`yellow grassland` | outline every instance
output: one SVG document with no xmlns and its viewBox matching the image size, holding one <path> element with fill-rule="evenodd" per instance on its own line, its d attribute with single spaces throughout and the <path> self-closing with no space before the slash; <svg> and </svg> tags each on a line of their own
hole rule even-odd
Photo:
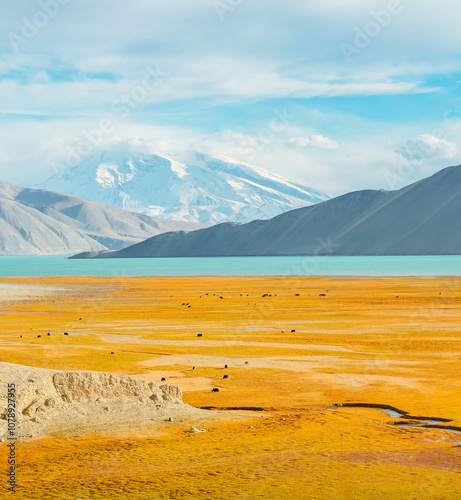
<svg viewBox="0 0 461 500">
<path fill-rule="evenodd" d="M 53 369 L 101 371 L 139 376 L 149 381 L 162 379 L 184 388 L 184 402 L 198 407 L 260 407 L 234 419 L 231 411 L 206 424 L 207 432 L 189 437 L 189 422 L 176 422 L 163 425 L 151 422 L 135 427 L 108 429 L 107 433 L 93 434 L 82 428 L 76 433 L 20 442 L 17 498 L 176 499 L 376 499 L 461 499 L 461 450 L 442 430 L 405 428 L 389 424 L 396 420 L 374 408 L 329 407 L 350 402 L 389 405 L 414 415 L 451 419 L 450 426 L 461 427 L 461 279 L 453 278 L 174 277 L 70 278 L 2 278 L 0 329 L 1 361 Z M 36 298 L 8 298 L 8 287 L 23 287 L 32 284 Z M 6 453 L 0 453 L 1 467 L 6 471 Z"/>
</svg>

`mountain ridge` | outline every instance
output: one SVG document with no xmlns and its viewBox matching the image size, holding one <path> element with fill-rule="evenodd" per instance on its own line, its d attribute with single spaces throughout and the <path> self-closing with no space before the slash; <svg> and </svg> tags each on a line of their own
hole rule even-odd
<svg viewBox="0 0 461 500">
<path fill-rule="evenodd" d="M 145 239 L 150 236 L 175 229 L 196 229 L 204 226 L 190 223 L 157 219 L 141 214 L 135 214 L 119 208 L 61 193 L 27 188 L 0 180 L 0 255 L 68 254 L 83 251 L 96 251 L 108 249 L 119 249 Z"/>
<path fill-rule="evenodd" d="M 365 190 L 351 192 L 315 205 L 290 211 L 265 221 L 255 221 L 245 224 L 226 223 L 192 232 L 172 232 L 154 237 L 120 251 L 97 256 L 101 258 L 126 257 L 154 257 L 282 255 L 435 255 L 461 254 L 461 165 L 446 168 L 429 177 L 395 191 Z"/>
</svg>

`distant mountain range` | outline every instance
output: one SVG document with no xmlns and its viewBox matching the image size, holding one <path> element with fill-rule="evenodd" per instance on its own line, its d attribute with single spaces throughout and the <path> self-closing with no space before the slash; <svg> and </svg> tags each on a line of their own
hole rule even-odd
<svg viewBox="0 0 461 500">
<path fill-rule="evenodd" d="M 36 187 L 65 193 L 117 206 L 122 208 L 160 218 L 207 224 L 213 224 L 225 221 L 246 222 L 257 219 L 268 219 L 292 209 L 310 205 L 329 199 L 327 195 L 308 187 L 293 183 L 282 177 L 239 161 L 191 150 L 175 144 L 145 140 L 119 142 L 95 154 L 76 165 L 62 170 Z"/>
<path fill-rule="evenodd" d="M 0 255 L 67 254 L 83 251 L 93 251 L 109 249 L 119 249 L 160 233 L 175 230 L 190 230 L 203 227 L 202 225 L 157 219 L 145 215 L 132 213 L 122 209 L 76 197 L 49 191 L 30 189 L 0 181 Z"/>
<path fill-rule="evenodd" d="M 120 251 L 96 255 L 92 254 L 77 256 L 81 258 L 90 257 L 108 258 L 119 257 L 156 257 L 286 255 L 422 255 L 429 254 L 438 255 L 461 254 L 461 165 L 444 169 L 432 176 L 395 191 L 367 190 L 353 192 L 312 206 L 290 211 L 269 220 L 259 220 L 244 224 L 227 223 L 191 232 L 175 232 L 159 235 Z"/>
</svg>

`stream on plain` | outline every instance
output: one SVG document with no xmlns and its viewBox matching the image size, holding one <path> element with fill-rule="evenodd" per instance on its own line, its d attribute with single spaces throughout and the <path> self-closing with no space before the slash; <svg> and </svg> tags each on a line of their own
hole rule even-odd
<svg viewBox="0 0 461 500">
<path fill-rule="evenodd" d="M 448 432 L 461 434 L 461 428 L 459 427 L 447 425 L 446 424 L 452 421 L 450 419 L 409 415 L 408 412 L 403 411 L 388 405 L 382 405 L 362 403 L 345 403 L 336 405 L 334 406 L 341 407 L 370 408 L 377 409 L 396 419 L 404 419 L 408 421 L 392 422 L 393 425 L 409 428 L 425 429 L 438 429 Z"/>
</svg>

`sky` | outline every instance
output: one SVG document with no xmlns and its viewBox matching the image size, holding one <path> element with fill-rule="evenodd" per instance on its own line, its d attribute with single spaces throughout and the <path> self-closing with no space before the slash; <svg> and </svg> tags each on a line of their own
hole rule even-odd
<svg viewBox="0 0 461 500">
<path fill-rule="evenodd" d="M 169 141 L 211 153 L 229 156 L 333 195 L 366 188 L 395 189 L 432 174 L 444 167 L 461 163 L 461 32 L 458 25 L 461 7 L 459 1 L 399 0 L 228 0 L 39 0 L 5 0 L 0 23 L 0 180 L 31 186 L 44 180 L 59 169 L 74 164 L 77 159 L 120 140 L 143 138 Z"/>
</svg>

